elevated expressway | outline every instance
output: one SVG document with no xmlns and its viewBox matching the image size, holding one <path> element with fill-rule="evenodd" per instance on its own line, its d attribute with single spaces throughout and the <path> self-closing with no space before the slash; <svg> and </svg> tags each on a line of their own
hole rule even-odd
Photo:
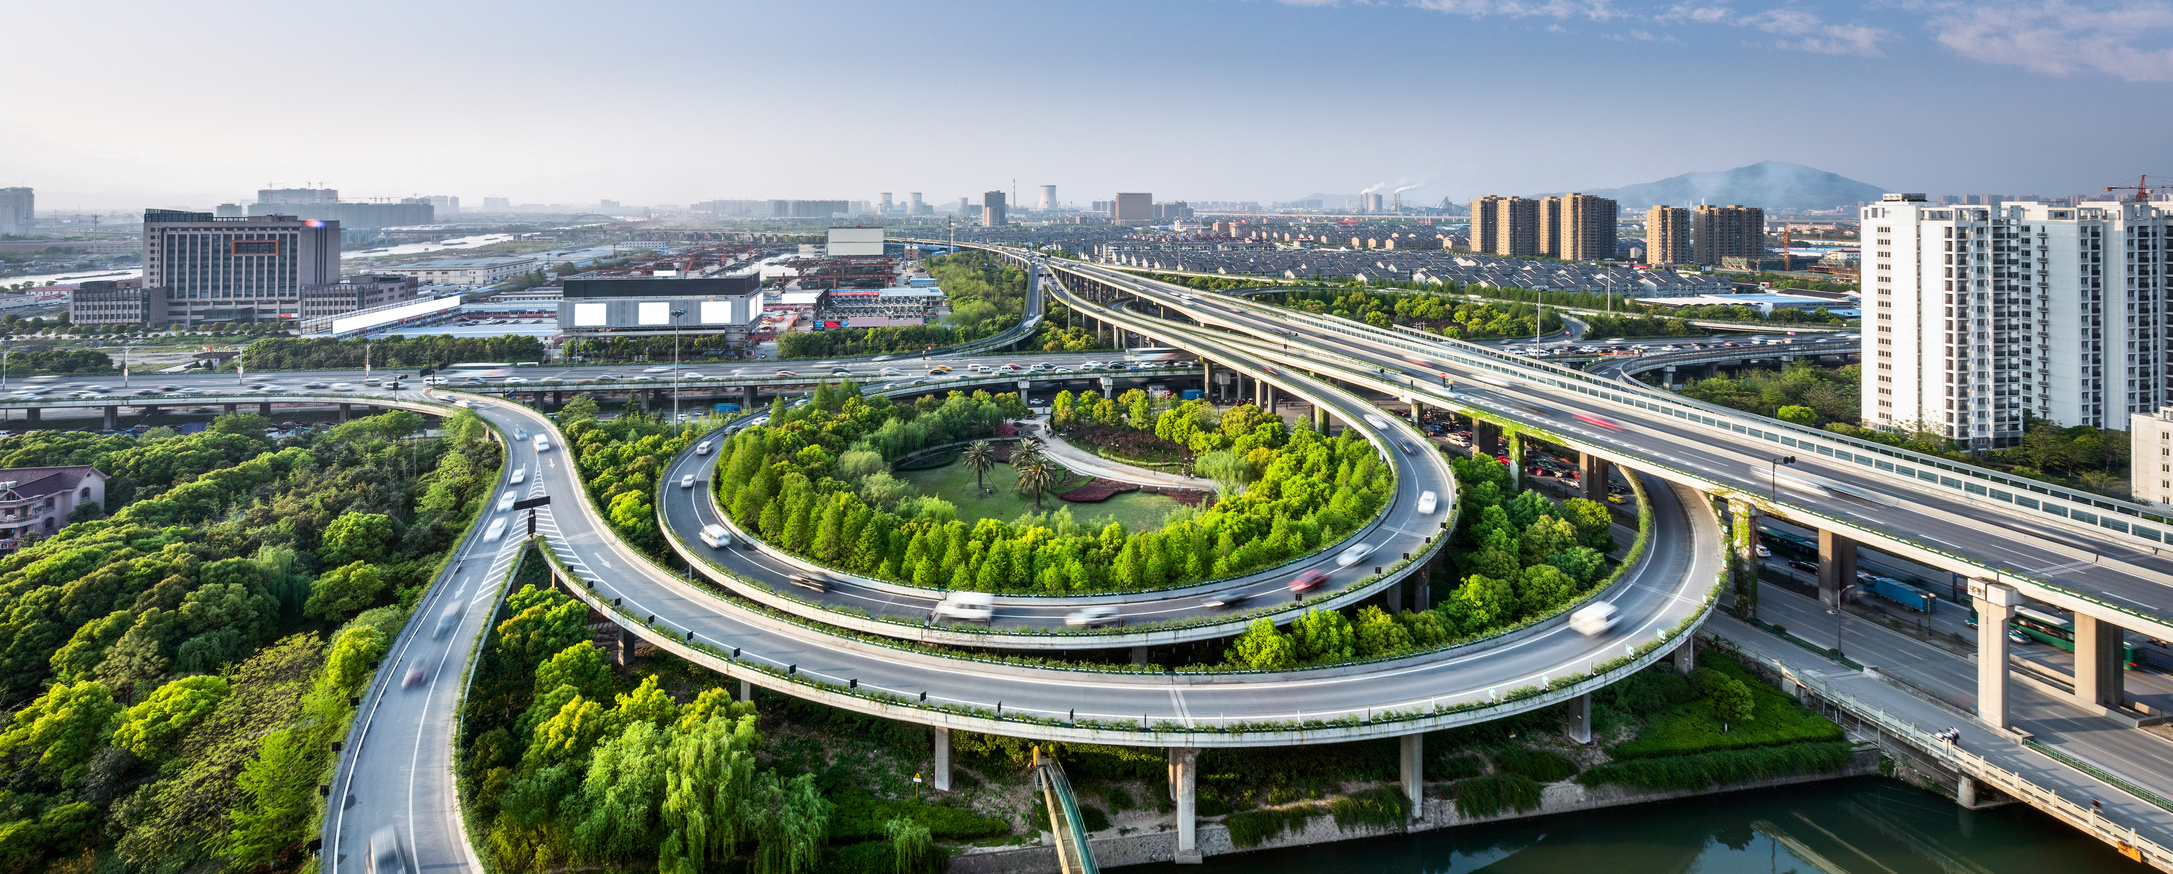
<svg viewBox="0 0 2173 874">
<path fill-rule="evenodd" d="M 1120 299 L 1181 314 L 1198 324 L 1252 337 L 1258 354 L 1419 405 L 1459 409 L 1479 417 L 1482 431 L 1525 433 L 1587 456 L 1587 484 L 1595 461 L 1624 465 L 1725 501 L 1753 532 L 1757 515 L 1770 514 L 1822 532 L 1821 587 L 1829 603 L 1846 594 L 1858 543 L 1965 577 L 1979 615 L 1997 619 L 1979 624 L 1979 718 L 1996 727 L 2006 726 L 2006 619 L 2023 596 L 2074 612 L 2079 652 L 2074 701 L 2086 709 L 2120 707 L 2124 701 L 2118 661 L 2121 628 L 2165 639 L 2173 630 L 2173 523 L 2149 508 L 2003 475 L 1997 472 L 1690 401 L 1666 392 L 1444 339 L 1427 338 L 1181 288 L 1086 264 L 1051 262 L 1079 311 L 1137 326 L 1144 317 L 1109 304 Z M 1746 555 L 1752 544 L 1740 538 L 1734 545 Z"/>
</svg>

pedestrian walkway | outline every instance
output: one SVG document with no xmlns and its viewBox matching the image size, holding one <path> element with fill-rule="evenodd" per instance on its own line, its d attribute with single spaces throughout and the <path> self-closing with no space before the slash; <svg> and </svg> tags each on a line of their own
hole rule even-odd
<svg viewBox="0 0 2173 874">
<path fill-rule="evenodd" d="M 1031 436 L 1044 444 L 1044 454 L 1069 469 L 1078 473 L 1119 482 L 1148 486 L 1188 489 L 1215 492 L 1215 480 L 1143 469 L 1102 458 L 1067 442 L 1050 432 L 1045 417 L 1021 423 L 1021 436 Z"/>
<path fill-rule="evenodd" d="M 1814 692 L 1848 709 L 1883 715 L 1912 733 L 1912 747 L 1927 748 L 1956 771 L 1971 772 L 1971 758 L 2015 775 L 2082 812 L 2079 820 L 2090 821 L 2093 808 L 2101 831 L 2114 835 L 2127 833 L 2162 846 L 2173 845 L 2173 812 L 2026 746 L 2018 735 L 1998 732 L 1883 681 L 1872 673 L 1856 670 L 1729 616 L 1715 613 L 1703 628 L 1734 645 L 1748 657 L 1782 668 Z M 2057 720 L 2039 719 L 2033 731 L 2049 729 L 2055 733 L 2039 733 L 2035 740 L 2058 748 Z M 1952 727 L 1961 734 L 1953 752 L 1944 752 L 1931 734 Z M 2051 799 L 2024 799 L 2043 809 Z"/>
</svg>

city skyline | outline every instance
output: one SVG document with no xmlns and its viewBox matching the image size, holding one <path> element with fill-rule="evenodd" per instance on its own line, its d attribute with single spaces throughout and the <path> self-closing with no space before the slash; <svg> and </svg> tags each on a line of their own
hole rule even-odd
<svg viewBox="0 0 2173 874">
<path fill-rule="evenodd" d="M 250 77 L 255 129 L 238 129 L 230 90 L 213 86 L 128 104 L 133 126 L 159 136 L 97 136 L 114 107 L 93 95 L 136 91 L 127 69 L 85 64 L 56 40 L 24 45 L 16 110 L 1 125 L 0 185 L 31 185 L 54 210 L 217 204 L 269 185 L 321 180 L 358 198 L 442 194 L 530 203 L 680 204 L 729 197 L 873 199 L 878 191 L 923 190 L 937 203 L 1017 182 L 1024 196 L 1050 183 L 1080 206 L 1122 190 L 1149 190 L 1168 200 L 1289 200 L 1310 193 L 1410 186 L 1405 203 L 1616 186 L 1772 160 L 1805 164 L 1893 190 L 2081 192 L 2160 168 L 2150 145 L 2170 131 L 2173 5 L 2155 1 L 2112 11 L 2042 4 L 1671 6 L 1601 1 L 1388 3 L 1215 0 L 1047 8 L 952 0 L 903 16 L 887 5 L 851 1 L 815 9 L 666 3 L 649 14 L 596 19 L 555 8 L 385 6 L 305 9 L 278 20 L 205 21 L 162 6 L 133 6 L 100 34 L 108 57 L 158 57 L 208 72 L 228 68 L 220 53 L 248 45 L 252 62 L 283 73 Z M 2020 105 L 2030 113 L 2002 130 L 2003 150 L 1883 149 L 1890 137 L 1973 128 Z M 319 33 L 338 33 L 383 61 L 364 78 L 317 75 Z M 731 52 L 655 51 L 653 22 L 661 17 L 683 30 L 749 33 Z M 869 120 L 860 134 L 791 134 L 794 118 L 815 112 Z M 859 46 L 837 62 L 809 65 L 797 34 L 820 30 L 827 45 Z M 997 45 L 993 77 L 954 47 Z M 1069 114 L 1106 122 L 1109 138 L 1075 135 Z M 2075 137 L 2108 117 L 2121 119 L 2121 137 Z M 1089 90 L 1048 88 L 1079 69 L 1094 71 Z M 62 26 L 64 9 L 31 9 L 25 24 Z M 233 148 L 239 137 L 258 144 L 268 128 L 291 148 Z M 1242 148 L 1199 148 L 1220 132 L 1243 137 Z"/>
</svg>

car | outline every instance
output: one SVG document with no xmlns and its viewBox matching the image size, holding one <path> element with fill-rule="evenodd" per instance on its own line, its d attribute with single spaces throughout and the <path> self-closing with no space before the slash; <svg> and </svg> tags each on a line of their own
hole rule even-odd
<svg viewBox="0 0 2173 874">
<path fill-rule="evenodd" d="M 1355 564 L 1369 556 L 1377 547 L 1372 544 L 1358 544 L 1347 549 L 1337 556 L 1336 561 L 1339 567 L 1346 567 Z"/>
<path fill-rule="evenodd" d="M 897 368 L 887 367 L 880 370 L 880 375 L 892 377 L 903 376 L 904 372 Z"/>
<path fill-rule="evenodd" d="M 1430 515 L 1435 512 L 1438 506 L 1438 495 L 1434 490 L 1422 491 L 1417 503 L 1417 511 L 1423 515 Z"/>
<path fill-rule="evenodd" d="M 1074 369 L 1067 367 L 1055 367 L 1053 373 L 1064 374 L 1074 373 Z"/>
<path fill-rule="evenodd" d="M 1402 441 L 1398 444 L 1401 451 L 1408 456 L 1415 454 L 1415 448 L 1413 444 L 1407 441 Z"/>
<path fill-rule="evenodd" d="M 681 489 L 691 489 L 695 482 L 695 475 L 690 473 L 683 475 L 680 484 Z"/>
<path fill-rule="evenodd" d="M 422 666 L 414 666 L 409 669 L 403 677 L 401 685 L 403 689 L 409 689 L 423 682 L 428 674 Z"/>
<path fill-rule="evenodd" d="M 1761 559 L 1770 558 L 1772 555 L 1771 550 L 1763 544 L 1755 544 L 1754 549 L 1756 556 Z"/>
<path fill-rule="evenodd" d="M 699 379 L 703 379 L 707 378 L 704 374 L 689 371 L 681 373 L 678 378 L 682 380 Z"/>
<path fill-rule="evenodd" d="M 713 450 L 713 441 L 709 441 L 705 440 L 697 444 L 694 452 L 698 455 L 707 455 Z"/>
<path fill-rule="evenodd" d="M 795 377 L 799 374 L 790 370 L 778 370 L 774 375 L 781 377 Z"/>
<path fill-rule="evenodd" d="M 525 481 L 527 474 L 527 469 L 524 467 L 514 469 L 509 479 L 509 484 L 519 484 Z"/>
<path fill-rule="evenodd" d="M 364 384 L 371 386 L 380 386 L 385 382 L 381 378 L 375 377 L 371 377 L 364 380 Z"/>
<path fill-rule="evenodd" d="M 526 384 L 532 381 L 524 377 L 508 377 L 502 381 L 508 384 Z"/>
<path fill-rule="evenodd" d="M 1626 500 L 1625 496 L 1619 493 L 1610 493 L 1607 497 L 1608 502 L 1614 504 L 1625 504 Z"/>
<path fill-rule="evenodd" d="M 1200 607 L 1209 609 L 1228 609 L 1240 606 L 1252 598 L 1253 594 L 1238 592 L 1233 593 L 1212 595 L 1202 600 Z"/>
<path fill-rule="evenodd" d="M 1577 412 L 1571 412 L 1572 417 L 1583 422 L 1611 430 L 1620 430 L 1622 426 L 1618 423 L 1607 418 L 1592 414 Z"/>
<path fill-rule="evenodd" d="M 794 573 L 788 579 L 793 585 L 819 593 L 827 592 L 828 586 L 828 578 L 822 575 L 813 573 Z"/>
<path fill-rule="evenodd" d="M 441 615 L 432 637 L 442 638 L 457 625 L 462 614 L 460 603 L 455 603 L 447 608 Z"/>
<path fill-rule="evenodd" d="M 1580 609 L 1571 615 L 1570 625 L 1573 629 L 1587 637 L 1595 637 L 1604 634 L 1614 626 L 1618 610 L 1615 605 L 1609 602 L 1599 602 Z"/>
<path fill-rule="evenodd" d="M 388 826 L 377 830 L 369 838 L 367 874 L 409 874 L 398 840 L 395 829 Z"/>
<path fill-rule="evenodd" d="M 1118 608 L 1112 605 L 1090 605 L 1070 612 L 1066 617 L 1065 625 L 1075 627 L 1096 627 L 1114 622 L 1120 622 Z"/>
<path fill-rule="evenodd" d="M 1367 414 L 1362 414 L 1361 418 L 1376 429 L 1386 430 L 1390 427 L 1387 422 L 1381 418 L 1369 413 Z"/>
<path fill-rule="evenodd" d="M 932 610 L 931 621 L 950 620 L 987 623 L 993 621 L 993 595 L 983 592 L 951 591 Z"/>
<path fill-rule="evenodd" d="M 1102 369 L 1106 363 L 1098 360 L 1091 360 L 1083 363 L 1082 367 L 1086 369 Z"/>
<path fill-rule="evenodd" d="M 171 393 L 183 391 L 185 387 L 176 385 L 167 384 L 156 386 L 159 391 Z"/>
<path fill-rule="evenodd" d="M 1293 578 L 1288 587 L 1292 593 L 1302 593 L 1310 591 L 1319 587 L 1328 579 L 1329 575 L 1324 569 L 1312 568 L 1301 572 Z"/>
<path fill-rule="evenodd" d="M 833 368 L 831 371 L 831 375 L 838 376 L 849 376 L 853 374 L 852 370 L 845 368 Z"/>
<path fill-rule="evenodd" d="M 2023 644 L 2031 643 L 2032 639 L 2018 631 L 2010 629 L 2007 634 L 2009 640 L 2014 643 Z"/>
<path fill-rule="evenodd" d="M 668 365 L 660 365 L 643 369 L 643 373 L 655 374 L 656 373 L 667 373 L 673 371 L 675 367 Z"/>
<path fill-rule="evenodd" d="M 1796 570 L 1807 573 L 1816 574 L 1819 570 L 1820 566 L 1817 562 L 1803 559 L 1792 559 L 1787 562 L 1788 566 Z"/>
<path fill-rule="evenodd" d="M 535 449 L 538 453 L 547 451 L 551 448 L 548 440 L 545 435 L 539 434 L 534 437 L 533 442 Z"/>
<path fill-rule="evenodd" d="M 523 440 L 528 439 L 528 435 L 524 428 L 516 427 L 514 430 L 514 435 L 516 439 Z"/>
<path fill-rule="evenodd" d="M 599 374 L 594 377 L 595 381 L 602 382 L 618 381 L 622 378 L 614 374 L 604 373 L 606 374 Z"/>
<path fill-rule="evenodd" d="M 496 509 L 497 512 L 505 512 L 511 509 L 517 498 L 517 491 L 509 489 L 502 493 L 497 502 Z"/>
</svg>

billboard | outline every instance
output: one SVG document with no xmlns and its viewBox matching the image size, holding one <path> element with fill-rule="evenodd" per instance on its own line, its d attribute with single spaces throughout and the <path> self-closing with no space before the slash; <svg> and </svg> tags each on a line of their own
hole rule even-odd
<svg viewBox="0 0 2173 874">
<path fill-rule="evenodd" d="M 884 230 L 880 228 L 852 228 L 828 228 L 826 255 L 830 257 L 863 256 L 881 256 L 884 252 Z"/>
</svg>

